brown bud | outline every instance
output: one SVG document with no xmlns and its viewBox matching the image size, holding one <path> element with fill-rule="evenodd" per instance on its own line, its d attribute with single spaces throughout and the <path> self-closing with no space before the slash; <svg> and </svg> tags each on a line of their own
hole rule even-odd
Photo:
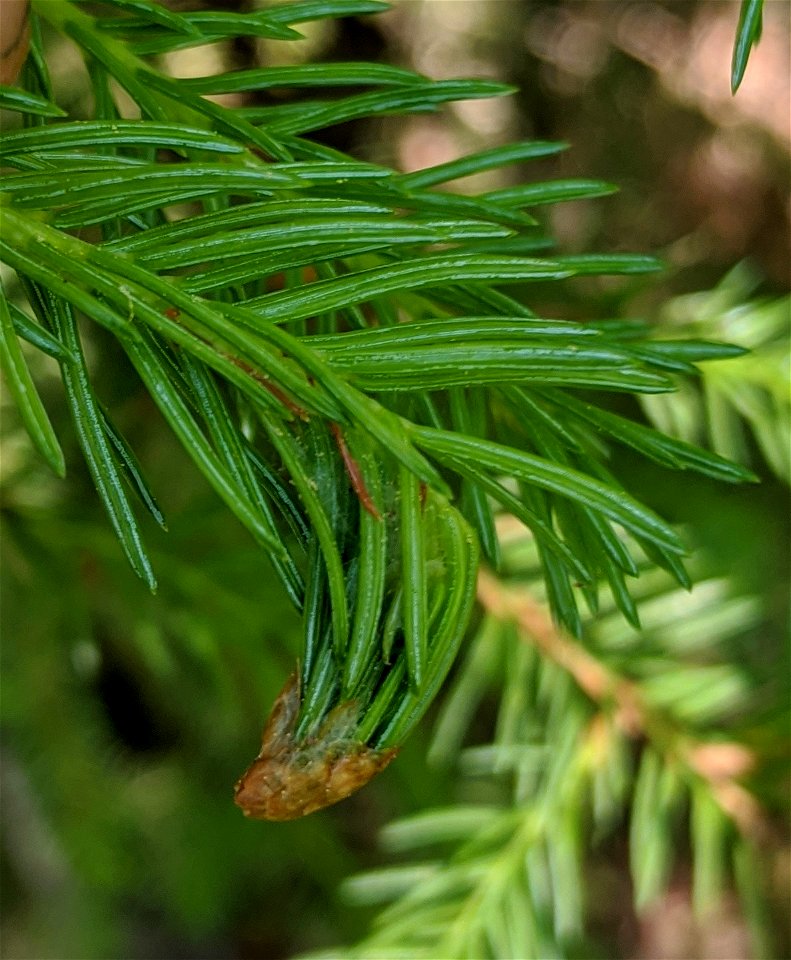
<svg viewBox="0 0 791 960">
<path fill-rule="evenodd" d="M 330 713 L 315 736 L 296 742 L 294 734 L 300 702 L 299 680 L 295 673 L 289 679 L 276 700 L 263 734 L 261 752 L 235 786 L 235 802 L 248 817 L 276 821 L 294 820 L 338 802 L 357 791 L 388 765 L 398 752 L 395 748 L 378 751 L 354 740 L 349 734 L 358 713 L 354 703 L 341 704 Z"/>
</svg>

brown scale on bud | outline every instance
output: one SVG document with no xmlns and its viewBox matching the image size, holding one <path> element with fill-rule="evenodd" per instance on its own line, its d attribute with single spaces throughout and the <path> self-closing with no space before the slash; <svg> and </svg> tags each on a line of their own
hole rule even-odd
<svg viewBox="0 0 791 960">
<path fill-rule="evenodd" d="M 358 790 L 388 765 L 398 752 L 397 748 L 375 750 L 349 737 L 357 717 L 358 707 L 352 702 L 342 704 L 332 710 L 315 735 L 297 743 L 294 736 L 300 703 L 299 678 L 295 672 L 288 680 L 276 700 L 263 732 L 261 752 L 235 786 L 235 802 L 248 817 L 276 821 L 293 820 L 339 802 Z"/>
</svg>

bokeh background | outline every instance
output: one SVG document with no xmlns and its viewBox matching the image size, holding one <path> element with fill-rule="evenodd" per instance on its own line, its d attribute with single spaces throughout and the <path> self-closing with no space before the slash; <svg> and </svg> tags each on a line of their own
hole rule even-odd
<svg viewBox="0 0 791 960">
<path fill-rule="evenodd" d="M 62 406 L 56 372 L 41 356 L 30 357 L 67 456 L 68 479 L 58 482 L 40 465 L 3 394 L 2 421 L 2 767 L 2 955 L 9 958 L 277 958 L 361 936 L 371 916 L 344 903 L 337 890 L 343 878 L 384 860 L 376 845 L 377 829 L 394 816 L 453 800 L 454 775 L 426 766 L 431 717 L 393 765 L 366 790 L 338 807 L 293 824 L 248 823 L 231 802 L 233 783 L 256 752 L 260 725 L 299 651 L 299 622 L 259 553 L 190 466 L 110 340 L 91 330 L 98 390 L 142 460 L 168 520 L 169 530 L 144 529 L 161 587 L 153 598 L 126 567 L 93 491 Z M 339 125 L 321 133 L 324 143 L 409 171 L 516 139 L 566 140 L 572 148 L 560 156 L 463 181 L 459 190 L 494 189 L 527 178 L 591 177 L 617 183 L 621 192 L 605 198 L 557 205 L 545 216 L 564 251 L 652 251 L 666 260 L 665 273 L 632 284 L 576 281 L 563 292 L 536 287 L 532 304 L 556 317 L 671 316 L 680 296 L 712 289 L 739 263 L 745 296 L 776 296 L 789 292 L 790 154 L 789 11 L 784 0 L 766 2 L 764 33 L 737 97 L 729 95 L 729 66 L 739 4 L 728 0 L 399 0 L 382 16 L 301 25 L 305 40 L 290 44 L 245 40 L 166 56 L 163 63 L 178 77 L 301 60 L 368 59 L 411 67 L 436 78 L 472 75 L 507 81 L 520 88 L 514 97 L 450 105 L 437 114 Z M 759 488 L 725 490 L 699 479 L 674 483 L 623 457 L 635 489 L 667 517 L 690 526 L 709 570 L 733 578 L 768 610 L 755 655 L 780 672 L 787 666 L 788 492 L 753 444 L 747 452 L 764 481 Z M 655 911 L 638 921 L 626 902 L 595 904 L 603 937 L 589 955 L 645 957 L 744 957 L 750 951 L 738 913 L 729 903 L 709 929 L 695 925 L 689 904 L 689 879 L 682 870 Z M 773 896 L 780 920 L 789 865 L 786 745 L 773 743 L 765 801 L 773 821 Z M 49 61 L 66 108 L 77 118 L 88 109 L 79 54 L 53 37 Z M 222 8 L 249 9 L 257 4 L 224 2 Z"/>
</svg>

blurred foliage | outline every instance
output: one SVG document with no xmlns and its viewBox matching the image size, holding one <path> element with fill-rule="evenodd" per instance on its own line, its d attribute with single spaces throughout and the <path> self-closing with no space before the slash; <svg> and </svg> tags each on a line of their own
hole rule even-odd
<svg viewBox="0 0 791 960">
<path fill-rule="evenodd" d="M 458 764 L 461 779 L 457 804 L 422 812 L 389 824 L 380 835 L 387 853 L 419 858 L 357 876 L 343 885 L 348 901 L 358 904 L 392 903 L 377 916 L 370 934 L 352 950 L 315 956 L 392 957 L 546 957 L 612 955 L 618 948 L 611 935 L 596 946 L 586 934 L 586 912 L 596 909 L 596 882 L 613 850 L 613 837 L 628 824 L 634 907 L 641 912 L 661 898 L 682 857 L 692 858 L 692 900 L 697 916 L 705 918 L 732 883 L 739 889 L 757 955 L 772 954 L 765 902 L 756 889 L 760 844 L 768 839 L 749 775 L 756 772 L 756 754 L 742 743 L 744 718 L 761 702 L 779 701 L 777 678 L 743 656 L 748 637 L 759 633 L 765 617 L 757 598 L 735 595 L 726 580 L 701 580 L 692 594 L 681 592 L 662 574 L 641 580 L 640 608 L 644 624 L 639 633 L 623 625 L 611 598 L 604 602 L 584 648 L 558 633 L 543 602 L 535 545 L 508 523 L 504 524 L 504 577 L 481 576 L 478 596 L 486 613 L 440 713 L 428 758 L 436 765 Z M 460 750 L 472 718 L 489 696 L 497 699 L 492 741 Z"/>
<path fill-rule="evenodd" d="M 719 922 L 717 910 L 735 888 L 756 956 L 786 955 L 781 924 L 788 785 L 787 516 L 787 393 L 783 393 L 788 301 L 758 295 L 745 267 L 708 292 L 673 299 L 662 313 L 649 308 L 661 336 L 740 342 L 755 352 L 737 360 L 703 364 L 701 379 L 680 379 L 680 392 L 648 398 L 644 411 L 665 431 L 740 459 L 765 477 L 762 488 L 736 489 L 654 467 L 616 447 L 611 460 L 656 510 L 693 526 L 695 592 L 683 594 L 633 546 L 644 572 L 634 593 L 643 628 L 639 634 L 619 617 L 605 583 L 596 617 L 585 613 L 580 642 L 552 626 L 534 542 L 495 509 L 503 576 L 480 581 L 481 618 L 429 733 L 418 731 L 379 781 L 337 809 L 290 825 L 249 824 L 230 803 L 230 786 L 249 758 L 264 714 L 302 647 L 304 628 L 269 565 L 168 435 L 115 340 L 102 330 L 80 327 L 94 386 L 142 463 L 169 526 L 165 534 L 151 516 L 138 521 L 160 586 L 154 599 L 125 566 L 108 526 L 96 509 L 91 476 L 81 462 L 53 362 L 42 349 L 21 348 L 62 445 L 70 476 L 62 483 L 44 470 L 7 405 L 3 417 L 3 953 L 9 957 L 280 957 L 342 941 L 359 945 L 331 955 L 548 957 L 651 953 L 645 926 L 671 884 L 688 884 L 702 931 Z M 605 121 L 595 113 L 568 118 L 568 96 L 527 84 L 520 123 L 543 127 L 542 136 L 573 139 L 577 163 L 629 182 L 620 215 L 591 214 L 588 199 L 549 209 L 549 226 L 562 228 L 580 211 L 579 232 L 559 231 L 569 249 L 630 244 L 676 241 L 671 228 L 645 215 L 662 206 L 654 159 L 630 155 L 590 131 Z M 541 308 L 568 318 L 625 316 L 651 299 L 647 284 L 579 279 L 559 293 L 549 284 L 534 287 Z M 301 24 L 309 55 L 385 50 L 388 34 L 363 20 Z M 670 248 L 670 283 L 689 291 L 714 280 L 723 257 L 694 243 Z M 329 129 L 322 137 L 343 149 L 373 127 L 365 118 Z M 632 85 L 635 66 L 620 62 L 592 94 L 604 109 L 608 84 Z M 490 46 L 530 68 L 530 59 L 502 34 Z M 238 40 L 225 54 L 237 67 L 258 55 Z M 448 124 L 474 138 L 477 130 L 451 111 Z M 374 839 L 380 832 L 388 860 L 403 855 L 398 865 L 384 867 Z M 626 399 L 611 404 L 613 413 L 635 414 Z M 526 23 L 544 5 L 523 5 Z M 677 132 L 668 106 L 662 130 Z M 75 83 L 70 108 L 85 101 Z M 55 116 L 46 102 L 26 106 Z M 375 150 L 392 149 L 369 132 Z M 278 41 L 259 40 L 269 56 Z"/>
<path fill-rule="evenodd" d="M 787 386 L 791 378 L 789 317 L 791 313 L 791 301 L 788 297 L 747 300 L 759 281 L 747 265 L 739 265 L 713 290 L 684 296 L 670 301 L 663 310 L 660 321 L 665 329 L 675 329 L 696 337 L 721 336 L 729 342 L 749 348 L 749 353 L 728 365 L 702 364 L 700 385 L 684 384 L 671 400 L 667 397 L 642 398 L 641 403 L 652 422 L 665 432 L 694 443 L 705 443 L 723 456 L 745 463 L 749 461 L 749 436 L 758 444 L 762 456 L 777 476 L 787 483 L 791 480 L 791 466 L 788 439 L 791 434 L 791 397 Z"/>
</svg>

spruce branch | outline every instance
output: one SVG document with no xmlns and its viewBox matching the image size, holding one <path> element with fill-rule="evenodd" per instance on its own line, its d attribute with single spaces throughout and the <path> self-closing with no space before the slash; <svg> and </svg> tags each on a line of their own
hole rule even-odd
<svg viewBox="0 0 791 960">
<path fill-rule="evenodd" d="M 760 279 L 748 263 L 736 265 L 714 289 L 677 297 L 664 306 L 660 323 L 664 328 L 692 337 L 726 339 L 746 351 L 729 364 L 701 363 L 699 380 L 682 383 L 674 394 L 663 397 L 642 397 L 640 402 L 648 418 L 658 429 L 691 443 L 705 443 L 722 456 L 743 464 L 751 462 L 748 437 L 753 439 L 771 472 L 787 484 L 791 481 L 791 456 L 787 441 L 791 428 L 791 397 L 787 388 L 790 375 L 791 335 L 788 322 L 791 305 L 790 297 L 755 297 Z"/>
<path fill-rule="evenodd" d="M 156 500 L 95 388 L 83 343 L 94 323 L 114 339 L 193 463 L 267 556 L 304 623 L 295 721 L 263 745 L 277 791 L 323 791 L 323 773 L 400 745 L 430 707 L 459 650 L 473 608 L 480 543 L 490 558 L 498 556 L 492 500 L 505 506 L 535 534 L 552 617 L 574 635 L 581 631 L 580 599 L 595 610 L 600 583 L 606 583 L 624 617 L 635 624 L 639 615 L 627 580 L 637 577 L 640 552 L 685 585 L 684 544 L 668 523 L 627 492 L 609 470 L 607 439 L 670 467 L 733 483 L 755 479 L 747 469 L 602 409 L 601 393 L 664 394 L 698 372 L 698 364 L 742 352 L 704 339 L 660 340 L 638 323 L 575 323 L 537 316 L 525 302 L 534 286 L 582 276 L 640 277 L 662 266 L 643 253 L 556 255 L 534 208 L 613 192 L 610 184 L 589 179 L 549 180 L 471 196 L 430 189 L 452 178 L 556 153 L 566 145 L 539 142 L 501 147 L 407 176 L 324 147 L 308 135 L 353 118 L 436 110 L 448 101 L 508 95 L 513 88 L 481 78 L 437 81 L 407 71 L 342 64 L 258 69 L 228 78 L 174 79 L 144 58 L 237 35 L 293 40 L 292 23 L 381 10 L 381 4 L 352 0 L 288 3 L 253 13 L 177 13 L 145 0 L 106 0 L 93 16 L 71 0 L 33 0 L 31 50 L 22 78 L 24 95 L 8 94 L 25 127 L 3 135 L 2 256 L 18 281 L 2 314 L 5 362 L 35 445 L 60 470 L 55 439 L 13 339 L 18 334 L 58 359 L 75 433 L 107 515 L 135 572 L 153 589 L 155 578 L 128 487 L 161 524 Z M 87 65 L 96 116 L 84 121 L 61 121 L 41 42 L 42 21 L 75 44 Z M 227 90 L 310 89 L 309 98 L 232 109 L 204 97 Z M 127 119 L 112 96 L 111 79 L 133 100 L 142 118 Z M 315 778 L 287 780 L 296 763 L 319 756 Z M 374 90 L 326 100 L 326 86 L 364 84 Z M 301 795 L 285 808 L 303 812 L 321 805 Z M 333 717 L 354 718 L 341 736 Z"/>
<path fill-rule="evenodd" d="M 497 518 L 506 573 L 479 572 L 477 591 L 485 615 L 443 704 L 430 757 L 435 764 L 458 762 L 462 785 L 472 779 L 477 802 L 423 811 L 390 824 L 381 831 L 381 844 L 394 863 L 351 878 L 343 888 L 349 903 L 380 908 L 366 936 L 352 947 L 315 952 L 310 957 L 533 957 L 585 955 L 598 948 L 586 940 L 585 877 L 591 877 L 608 837 L 626 821 L 630 826 L 630 858 L 635 906 L 640 913 L 661 897 L 680 854 L 682 831 L 688 829 L 692 858 L 694 907 L 704 917 L 732 883 L 738 889 L 759 953 L 766 944 L 758 853 L 776 841 L 775 831 L 751 784 L 761 764 L 755 750 L 720 723 L 689 723 L 688 715 L 655 698 L 658 675 L 672 682 L 701 658 L 715 677 L 724 619 L 733 631 L 750 631 L 763 617 L 759 606 L 724 583 L 704 582 L 698 596 L 681 597 L 664 574 L 642 587 L 639 602 L 650 622 L 648 642 L 637 645 L 638 634 L 614 620 L 610 597 L 596 623 L 588 623 L 586 646 L 559 631 L 541 594 L 536 546 L 511 516 Z M 475 709 L 494 694 L 499 700 L 492 743 L 461 746 Z M 718 716 L 743 710 L 756 690 L 746 695 L 726 684 L 720 693 Z M 692 644 L 676 640 L 678 617 L 684 618 Z M 748 881 L 742 865 L 748 861 L 757 872 Z M 709 694 L 702 686 L 696 696 L 702 708 Z M 728 663 L 725 668 L 735 675 L 740 666 Z M 723 605 L 731 607 L 726 618 L 719 615 Z M 659 675 L 644 670 L 655 662 Z M 625 648 L 632 654 L 619 666 Z"/>
<path fill-rule="evenodd" d="M 522 589 L 505 584 L 483 568 L 478 575 L 477 598 L 482 607 L 502 623 L 515 622 L 522 641 L 536 644 L 543 657 L 567 671 L 577 685 L 622 732 L 631 739 L 646 738 L 659 749 L 669 763 L 679 760 L 688 772 L 704 779 L 712 796 L 745 836 L 755 840 L 765 839 L 768 835 L 766 820 L 756 798 L 737 781 L 756 768 L 755 754 L 745 746 L 734 742 L 711 743 L 698 740 L 671 718 L 649 707 L 641 693 L 640 685 L 608 666 L 579 643 L 562 634 L 552 619 L 549 609 Z"/>
</svg>

